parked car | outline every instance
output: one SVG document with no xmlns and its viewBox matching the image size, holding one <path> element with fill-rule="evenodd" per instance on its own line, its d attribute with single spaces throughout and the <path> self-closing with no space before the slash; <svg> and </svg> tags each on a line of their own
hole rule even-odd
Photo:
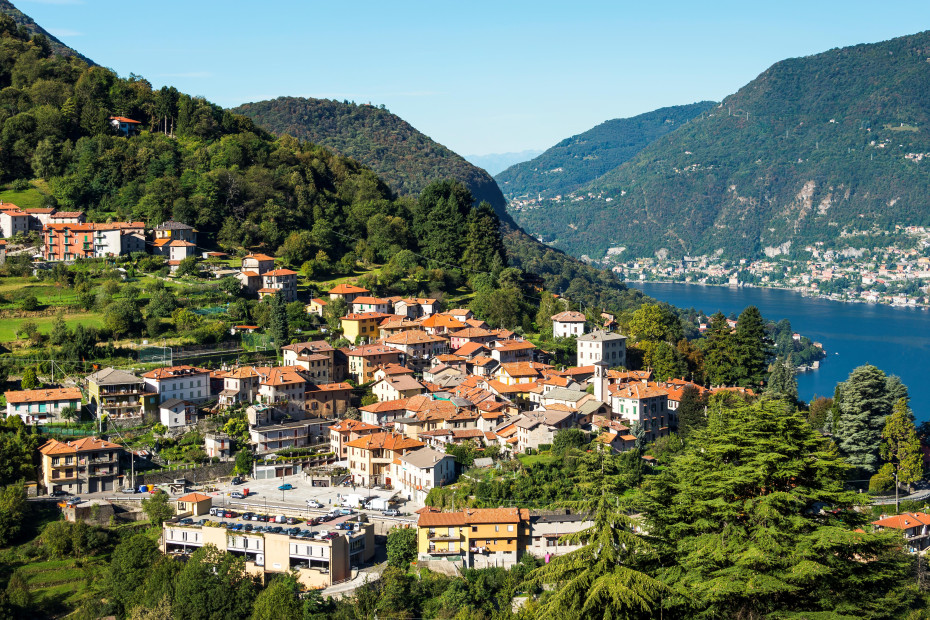
<svg viewBox="0 0 930 620">
<path fill-rule="evenodd" d="M 252 532 L 253 530 L 253 525 L 250 523 L 246 523 L 243 528 L 244 531 L 248 532 Z"/>
<path fill-rule="evenodd" d="M 307 525 L 309 526 L 313 526 L 317 525 L 322 522 L 320 517 L 314 517 L 312 518 L 307 520 Z"/>
<path fill-rule="evenodd" d="M 290 525 L 293 525 L 301 522 L 302 521 L 298 518 L 294 517 L 289 517 L 286 519 L 286 523 Z"/>
<path fill-rule="evenodd" d="M 227 510 L 224 514 L 224 518 L 235 518 L 239 515 L 234 511 Z"/>
<path fill-rule="evenodd" d="M 182 525 L 192 525 L 194 522 L 192 518 L 183 518 L 178 522 Z"/>
<path fill-rule="evenodd" d="M 137 493 L 137 490 L 133 487 L 126 487 L 120 490 L 120 492 L 126 494 L 133 494 Z M 59 492 L 62 493 L 63 495 L 63 492 Z"/>
<path fill-rule="evenodd" d="M 323 504 L 322 504 L 316 500 L 311 499 L 306 501 L 308 508 L 319 509 L 323 508 Z"/>
<path fill-rule="evenodd" d="M 343 508 L 339 510 L 339 514 L 342 515 L 351 515 L 355 513 L 355 510 L 351 508 Z"/>
<path fill-rule="evenodd" d="M 235 491 L 230 494 L 231 499 L 232 498 L 238 499 L 242 499 L 245 497 L 244 496 L 241 492 Z"/>
<path fill-rule="evenodd" d="M 201 519 L 196 522 L 197 527 L 198 526 L 204 526 L 204 524 L 208 521 L 205 519 Z"/>
<path fill-rule="evenodd" d="M 279 534 L 280 533 L 284 530 L 283 529 L 281 526 L 276 526 L 271 529 L 271 533 Z"/>
<path fill-rule="evenodd" d="M 251 521 L 253 516 L 254 516 L 254 513 L 248 512 L 241 514 L 241 519 L 245 521 Z"/>
<path fill-rule="evenodd" d="M 322 538 L 327 539 L 334 539 L 340 536 L 341 535 L 337 532 L 331 532 Z"/>
<path fill-rule="evenodd" d="M 237 476 L 233 478 L 232 477 L 231 484 L 236 485 L 237 485 L 242 483 L 242 479 L 239 477 Z"/>
<path fill-rule="evenodd" d="M 62 497 L 67 495 L 67 492 L 66 492 L 62 490 L 54 490 L 56 491 L 51 491 L 48 495 L 52 497 Z"/>
<path fill-rule="evenodd" d="M 284 490 L 290 490 L 295 489 L 293 485 L 289 483 L 286 483 L 279 486 L 278 490 L 286 491 Z"/>
<path fill-rule="evenodd" d="M 210 516 L 219 516 L 219 515 L 222 511 L 222 509 L 218 507 L 211 507 L 209 511 Z"/>
<path fill-rule="evenodd" d="M 67 505 L 72 506 L 79 504 L 83 501 L 82 498 L 76 496 L 71 498 L 67 501 Z"/>
<path fill-rule="evenodd" d="M 400 516 L 400 512 L 398 510 L 394 509 L 387 509 L 389 510 L 384 510 L 382 514 L 385 516 L 390 517 L 396 517 Z"/>
</svg>

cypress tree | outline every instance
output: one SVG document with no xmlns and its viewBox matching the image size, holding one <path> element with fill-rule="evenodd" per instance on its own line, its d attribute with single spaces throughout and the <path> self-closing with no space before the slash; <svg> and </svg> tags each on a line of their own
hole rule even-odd
<svg viewBox="0 0 930 620">
<path fill-rule="evenodd" d="M 678 408 L 678 433 L 682 438 L 686 438 L 690 434 L 695 431 L 704 428 L 707 424 L 706 405 L 699 390 L 692 386 L 688 386 L 683 391 L 681 399 Z"/>
<path fill-rule="evenodd" d="M 275 343 L 275 347 L 279 349 L 286 344 L 286 340 L 289 332 L 286 304 L 282 294 L 279 292 L 271 297 L 271 303 L 269 329 L 269 333 Z"/>
</svg>

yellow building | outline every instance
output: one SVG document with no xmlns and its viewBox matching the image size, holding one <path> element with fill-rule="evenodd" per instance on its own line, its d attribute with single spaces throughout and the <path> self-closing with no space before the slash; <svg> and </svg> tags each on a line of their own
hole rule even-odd
<svg viewBox="0 0 930 620">
<path fill-rule="evenodd" d="M 528 510 L 515 508 L 499 508 L 495 509 L 467 509 L 463 511 L 450 513 L 424 512 L 419 515 L 417 526 L 417 539 L 418 559 L 422 561 L 440 560 L 461 562 L 463 566 L 475 568 L 496 566 L 510 567 L 517 563 L 526 547 L 530 532 L 529 528 L 530 518 Z"/>
<path fill-rule="evenodd" d="M 359 337 L 372 340 L 379 338 L 379 324 L 381 320 L 388 316 L 380 313 L 367 312 L 365 313 L 355 313 L 349 314 L 341 319 L 341 323 L 344 337 L 352 342 L 356 342 Z"/>
<path fill-rule="evenodd" d="M 186 516 L 198 516 L 208 514 L 212 505 L 212 498 L 205 494 L 193 492 L 178 498 L 176 506 L 176 514 Z"/>
</svg>

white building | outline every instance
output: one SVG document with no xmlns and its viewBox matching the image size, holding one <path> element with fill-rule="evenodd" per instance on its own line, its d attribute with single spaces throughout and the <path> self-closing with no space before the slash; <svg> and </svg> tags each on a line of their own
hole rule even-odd
<svg viewBox="0 0 930 620">
<path fill-rule="evenodd" d="M 4 238 L 9 238 L 19 234 L 26 234 L 29 230 L 29 215 L 17 208 L 0 210 L 0 232 Z"/>
<path fill-rule="evenodd" d="M 554 337 L 564 337 L 579 336 L 585 333 L 585 326 L 586 318 L 583 313 L 574 311 L 565 311 L 552 316 L 551 319 L 553 323 L 553 333 Z"/>
<path fill-rule="evenodd" d="M 6 417 L 20 416 L 25 424 L 33 424 L 59 420 L 61 412 L 64 408 L 71 406 L 80 412 L 82 405 L 82 397 L 80 389 L 76 388 L 44 389 L 12 391 L 5 392 L 6 404 Z"/>
<path fill-rule="evenodd" d="M 176 428 L 195 424 L 197 420 L 195 404 L 175 398 L 172 398 L 162 402 L 159 406 L 159 418 L 162 425 L 168 428 Z"/>
<path fill-rule="evenodd" d="M 576 349 L 577 355 L 577 366 L 589 366 L 601 361 L 605 362 L 608 367 L 626 366 L 626 337 L 621 335 L 600 330 L 578 337 Z"/>
<path fill-rule="evenodd" d="M 427 446 L 407 453 L 397 458 L 392 465 L 392 482 L 402 496 L 419 504 L 424 503 L 426 496 L 432 488 L 445 486 L 455 481 L 455 461 L 452 455 L 437 451 Z"/>
<path fill-rule="evenodd" d="M 204 402 L 210 398 L 210 371 L 206 369 L 183 365 L 156 369 L 143 375 L 144 381 L 152 390 L 158 394 L 160 403 L 173 399 L 185 400 L 194 403 Z"/>
</svg>

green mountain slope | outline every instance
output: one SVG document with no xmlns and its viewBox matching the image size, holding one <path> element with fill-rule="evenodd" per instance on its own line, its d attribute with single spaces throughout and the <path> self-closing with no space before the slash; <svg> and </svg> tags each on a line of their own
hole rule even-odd
<svg viewBox="0 0 930 620">
<path fill-rule="evenodd" d="M 24 27 L 29 35 L 43 35 L 48 41 L 52 52 L 59 55 L 76 57 L 93 66 L 93 61 L 71 48 L 49 33 L 45 29 L 40 26 L 30 17 L 15 7 L 12 3 L 7 0 L 0 0 L 0 14 L 5 14 L 10 16 L 18 26 Z"/>
<path fill-rule="evenodd" d="M 471 164 L 457 154 L 418 131 L 408 123 L 385 109 L 370 105 L 309 98 L 282 97 L 272 100 L 244 104 L 231 111 L 252 118 L 258 125 L 277 135 L 288 135 L 325 146 L 343 155 L 354 158 L 373 170 L 399 195 L 415 195 L 436 178 L 449 178 L 459 180 L 469 188 L 478 201 L 487 201 L 500 215 L 505 213 L 505 200 L 493 178 L 485 171 Z"/>
<path fill-rule="evenodd" d="M 874 44 L 865 44 L 779 62 L 703 116 L 650 144 L 630 161 L 580 189 L 583 200 L 535 204 L 519 218 L 525 228 L 573 254 L 601 255 L 609 247 L 626 247 L 623 256 L 646 256 L 665 248 L 672 255 L 722 253 L 736 258 L 797 249 L 818 241 L 832 247 L 849 239 L 848 233 L 876 227 L 886 229 L 896 224 L 930 225 L 930 162 L 922 161 L 930 148 L 930 102 L 926 95 L 930 81 L 930 33 L 926 32 Z"/>
<path fill-rule="evenodd" d="M 533 159 L 513 166 L 494 176 L 508 200 L 524 196 L 549 198 L 570 193 L 629 160 L 651 142 L 679 127 L 713 106 L 714 102 L 704 102 L 663 108 L 633 117 L 609 120 L 587 131 L 564 140 Z"/>
</svg>

